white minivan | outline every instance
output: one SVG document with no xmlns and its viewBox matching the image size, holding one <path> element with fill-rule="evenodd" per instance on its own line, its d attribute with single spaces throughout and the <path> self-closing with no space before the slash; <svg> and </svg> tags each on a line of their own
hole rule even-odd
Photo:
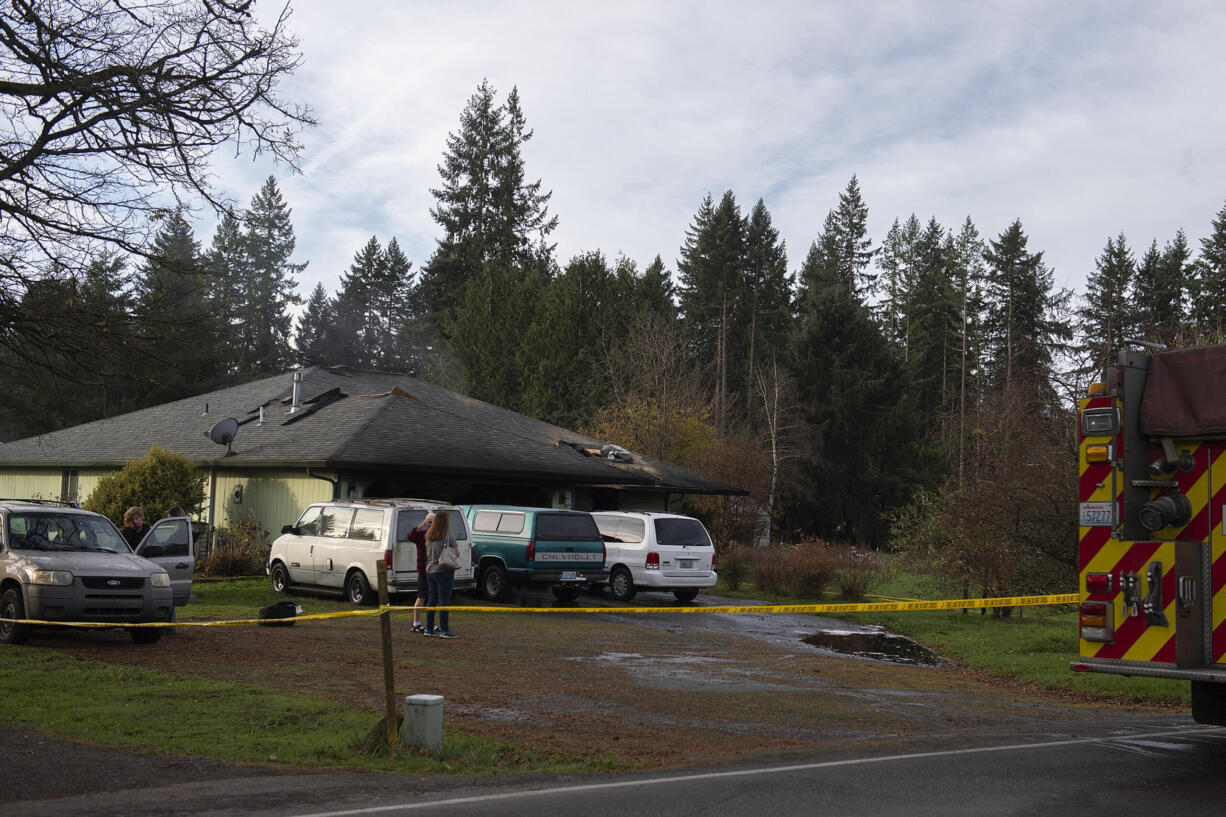
<svg viewBox="0 0 1226 817">
<path fill-rule="evenodd" d="M 592 514 L 606 544 L 606 566 L 609 571 L 609 586 L 612 597 L 620 601 L 630 601 L 638 591 L 671 591 L 679 601 L 692 601 L 702 589 L 713 587 L 717 580 L 714 564 L 714 547 L 707 531 L 699 520 L 687 516 L 657 512 L 599 511 Z"/>
<path fill-rule="evenodd" d="M 354 499 L 315 503 L 307 507 L 295 524 L 283 527 L 281 535 L 272 543 L 267 568 L 274 591 L 306 590 L 341 593 L 352 603 L 362 605 L 373 604 L 377 599 L 377 565 L 381 561 L 388 565 L 387 576 L 389 594 L 419 592 L 416 546 L 407 536 L 430 512 L 446 512 L 460 552 L 461 566 L 455 573 L 455 589 L 468 589 L 474 586 L 471 539 L 465 517 L 458 508 L 437 501 L 417 499 Z"/>
</svg>

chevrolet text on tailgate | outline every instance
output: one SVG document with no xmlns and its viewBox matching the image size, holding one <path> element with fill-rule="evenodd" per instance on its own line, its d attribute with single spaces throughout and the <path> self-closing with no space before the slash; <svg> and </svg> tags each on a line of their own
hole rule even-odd
<svg viewBox="0 0 1226 817">
<path fill-rule="evenodd" d="M 1226 345 L 1151 352 L 1125 351 L 1100 383 L 1091 384 L 1079 406 L 1079 594 L 1080 658 L 1071 665 L 1074 670 L 1190 680 L 1194 718 L 1200 722 L 1226 726 L 1226 593 L 1218 592 L 1226 583 Z"/>
<path fill-rule="evenodd" d="M 461 507 L 469 523 L 473 539 L 473 555 L 477 571 L 476 584 L 482 594 L 490 600 L 506 600 L 512 585 L 548 586 L 559 600 L 574 601 L 584 587 L 607 581 L 604 543 L 591 514 L 586 512 L 521 506 L 467 505 Z"/>
</svg>

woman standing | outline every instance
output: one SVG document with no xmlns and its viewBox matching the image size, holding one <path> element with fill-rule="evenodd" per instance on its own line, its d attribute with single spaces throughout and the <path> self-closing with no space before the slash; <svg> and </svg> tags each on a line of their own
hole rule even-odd
<svg viewBox="0 0 1226 817">
<path fill-rule="evenodd" d="M 449 515 L 445 512 L 434 512 L 429 515 L 430 526 L 425 535 L 425 543 L 427 554 L 427 567 L 428 593 L 425 635 L 446 638 L 457 638 L 449 629 L 449 611 L 439 611 L 439 628 L 434 628 L 435 607 L 450 605 L 454 581 L 454 568 L 445 566 L 439 562 L 445 548 L 458 549 L 457 541 L 450 532 Z"/>
<path fill-rule="evenodd" d="M 427 563 L 428 559 L 425 544 L 425 533 L 433 521 L 433 513 L 425 515 L 424 521 L 407 533 L 406 540 L 413 543 L 416 548 L 417 593 L 413 609 L 413 618 L 412 631 L 416 633 L 428 634 L 421 622 L 421 616 L 426 604 L 428 590 Z"/>
</svg>

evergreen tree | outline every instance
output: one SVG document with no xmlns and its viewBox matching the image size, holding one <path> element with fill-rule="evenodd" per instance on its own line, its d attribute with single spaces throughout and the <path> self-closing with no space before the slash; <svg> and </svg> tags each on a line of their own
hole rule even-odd
<svg viewBox="0 0 1226 817">
<path fill-rule="evenodd" d="M 715 398 L 716 419 L 722 429 L 728 423 L 732 401 L 731 385 L 743 384 L 746 370 L 746 351 L 739 343 L 745 338 L 737 330 L 748 323 L 748 310 L 744 298 L 747 289 L 745 268 L 746 262 L 745 226 L 732 192 L 727 190 L 716 207 L 709 194 L 703 201 L 686 237 L 678 263 L 680 308 L 683 316 L 684 331 L 698 361 L 706 369 Z"/>
<path fill-rule="evenodd" d="M 902 226 L 896 218 L 875 259 L 880 273 L 877 278 L 877 290 L 881 297 L 877 309 L 884 336 L 907 357 L 910 345 L 910 318 L 918 274 L 916 255 L 916 245 L 920 238 L 921 224 L 913 213 Z"/>
<path fill-rule="evenodd" d="M 792 312 L 791 277 L 788 272 L 786 251 L 763 200 L 759 199 L 747 220 L 745 231 L 745 282 L 747 289 L 744 295 L 747 325 L 742 327 L 743 334 L 739 344 L 745 350 L 746 362 L 745 380 L 739 385 L 743 395 L 755 394 L 759 366 L 770 363 L 777 352 L 785 349 L 792 327 Z M 749 405 L 756 406 L 758 401 L 746 400 Z"/>
<path fill-rule="evenodd" d="M 505 106 L 497 105 L 495 90 L 484 80 L 462 111 L 459 132 L 449 134 L 443 161 L 438 167 L 442 185 L 431 190 L 436 202 L 430 213 L 444 231 L 435 253 L 424 269 L 417 292 L 416 311 L 448 336 L 454 327 L 455 313 L 469 280 L 500 270 L 533 268 L 538 276 L 548 268 L 553 247 L 545 242 L 558 220 L 548 214 L 547 205 L 552 193 L 542 193 L 540 180 L 528 184 L 521 149 L 533 134 L 527 128 L 517 89 L 513 89 Z"/>
<path fill-rule="evenodd" d="M 932 218 L 915 244 L 915 286 L 909 301 L 906 323 L 909 327 L 907 362 L 914 378 L 921 412 L 928 421 L 935 426 L 951 414 L 955 403 L 955 380 L 958 367 L 957 352 L 960 346 L 961 322 L 959 296 L 952 272 L 954 249 L 936 218 Z"/>
<path fill-rule="evenodd" d="M 307 265 L 290 262 L 296 245 L 290 210 L 280 192 L 274 179 L 271 175 L 253 198 L 244 220 L 246 253 L 250 271 L 236 312 L 240 320 L 239 374 L 250 377 L 275 373 L 291 365 L 292 355 L 289 340 L 292 321 L 288 308 L 302 302 L 295 290 L 297 283 L 295 278 Z"/>
<path fill-rule="evenodd" d="M 1193 269 L 1192 286 L 1194 294 L 1192 301 L 1192 322 L 1201 342 L 1219 343 L 1226 339 L 1226 324 L 1222 314 L 1226 306 L 1226 206 L 1222 207 L 1212 222 L 1212 232 L 1201 240 L 1200 254 Z"/>
<path fill-rule="evenodd" d="M 983 292 L 985 281 L 984 244 L 974 223 L 968 215 L 957 237 L 953 239 L 952 260 L 960 304 L 959 312 L 961 321 L 958 376 L 958 413 L 956 455 L 957 473 L 960 484 L 965 472 L 967 445 L 967 420 L 977 401 L 980 360 L 984 343 L 982 317 L 984 310 Z"/>
<path fill-rule="evenodd" d="M 602 381 L 604 359 L 615 340 L 626 334 L 630 315 L 621 307 L 631 299 L 634 286 L 633 265 L 620 264 L 617 270 L 611 269 L 599 250 L 574 257 L 562 273 L 546 284 L 525 345 L 525 385 L 520 410 L 529 415 L 566 427 L 574 428 L 592 418 L 605 399 L 603 390 L 593 387 Z"/>
<path fill-rule="evenodd" d="M 672 279 L 661 258 L 658 254 L 644 271 L 642 275 L 635 278 L 632 294 L 635 311 L 659 315 L 671 321 L 678 321 L 679 315 L 676 301 L 677 291 Z"/>
<path fill-rule="evenodd" d="M 334 305 L 321 283 L 317 283 L 306 303 L 303 311 L 298 319 L 294 345 L 297 352 L 297 362 L 301 365 L 334 365 L 339 362 L 332 357 L 332 352 L 336 345 Z"/>
<path fill-rule="evenodd" d="M 1085 337 L 1082 350 L 1087 358 L 1087 367 L 1090 372 L 1098 372 L 1117 359 L 1127 340 L 1136 337 L 1138 322 L 1133 300 L 1136 277 L 1136 261 L 1127 246 L 1125 235 L 1121 233 L 1116 239 L 1110 238 L 1096 262 L 1096 271 L 1087 277 L 1084 305 L 1079 312 Z"/>
<path fill-rule="evenodd" d="M 143 330 L 143 346 L 149 357 L 145 366 L 134 375 L 146 386 L 142 401 L 144 405 L 155 405 L 206 391 L 217 386 L 228 369 L 225 339 L 217 318 L 210 309 L 208 281 L 205 276 L 197 242 L 181 213 L 176 212 L 168 217 L 155 237 L 150 256 L 138 270 L 135 283 L 137 318 Z"/>
<path fill-rule="evenodd" d="M 246 337 L 242 323 L 243 317 L 240 313 L 252 275 L 248 247 L 241 220 L 231 211 L 227 211 L 218 224 L 209 249 L 202 260 L 208 283 L 208 295 L 211 312 L 216 316 L 218 325 L 227 345 L 235 349 L 243 348 Z M 233 359 L 226 361 L 226 370 L 236 373 L 241 361 Z"/>
<path fill-rule="evenodd" d="M 1173 239 L 1164 246 L 1157 273 L 1149 315 L 1159 333 L 1158 341 L 1169 346 L 1177 346 L 1186 321 L 1186 308 L 1191 251 L 1185 232 L 1180 228 Z"/>
<path fill-rule="evenodd" d="M 1021 222 L 1017 220 L 996 239 L 990 241 L 984 256 L 988 269 L 985 309 L 985 349 L 989 376 L 995 386 L 1004 392 L 1008 404 L 1024 404 L 1032 411 L 1047 409 L 1058 403 L 1053 386 L 1054 356 L 1072 334 L 1065 313 L 1069 296 L 1066 292 L 1053 292 L 1053 275 L 1043 262 L 1042 252 L 1030 254 Z"/>
<path fill-rule="evenodd" d="M 903 504 L 924 481 L 922 447 L 923 425 L 906 370 L 896 350 L 885 340 L 866 307 L 849 287 L 845 272 L 852 267 L 841 259 L 828 257 L 821 248 L 841 246 L 824 236 L 813 244 L 800 274 L 808 284 L 800 312 L 800 328 L 794 351 L 794 373 L 812 447 L 794 488 L 783 500 L 785 522 L 829 540 L 881 545 L 886 540 L 890 512 Z"/>
</svg>

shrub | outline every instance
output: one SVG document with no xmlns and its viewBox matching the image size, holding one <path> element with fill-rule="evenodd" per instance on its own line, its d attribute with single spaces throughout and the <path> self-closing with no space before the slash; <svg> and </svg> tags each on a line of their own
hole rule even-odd
<svg viewBox="0 0 1226 817">
<path fill-rule="evenodd" d="M 813 539 L 800 542 L 791 548 L 787 560 L 787 574 L 788 586 L 791 594 L 803 598 L 818 599 L 831 583 L 835 572 L 835 566 L 828 549 L 821 540 Z"/>
<path fill-rule="evenodd" d="M 720 551 L 716 565 L 717 572 L 720 580 L 732 591 L 738 590 L 743 582 L 749 577 L 755 549 L 741 544 L 726 547 Z"/>
<path fill-rule="evenodd" d="M 885 577 L 886 567 L 880 556 L 870 550 L 844 545 L 827 548 L 833 568 L 833 579 L 843 599 L 855 601 L 862 600 L 870 588 Z"/>
<path fill-rule="evenodd" d="M 789 550 L 781 546 L 762 548 L 756 548 L 753 563 L 753 578 L 758 590 L 779 595 L 785 595 L 789 588 Z"/>
<path fill-rule="evenodd" d="M 140 505 L 145 512 L 145 518 L 151 522 L 164 516 L 167 509 L 177 505 L 183 507 L 192 516 L 198 513 L 204 499 L 205 476 L 187 456 L 154 445 L 144 458 L 129 461 L 122 469 L 103 476 L 83 504 L 86 509 L 103 514 L 122 528 L 124 513 L 129 506 Z"/>
<path fill-rule="evenodd" d="M 216 577 L 236 577 L 257 575 L 263 571 L 269 550 L 269 533 L 258 525 L 251 516 L 237 520 L 230 527 L 216 530 L 212 548 L 201 564 L 201 571 L 205 574 Z"/>
</svg>

